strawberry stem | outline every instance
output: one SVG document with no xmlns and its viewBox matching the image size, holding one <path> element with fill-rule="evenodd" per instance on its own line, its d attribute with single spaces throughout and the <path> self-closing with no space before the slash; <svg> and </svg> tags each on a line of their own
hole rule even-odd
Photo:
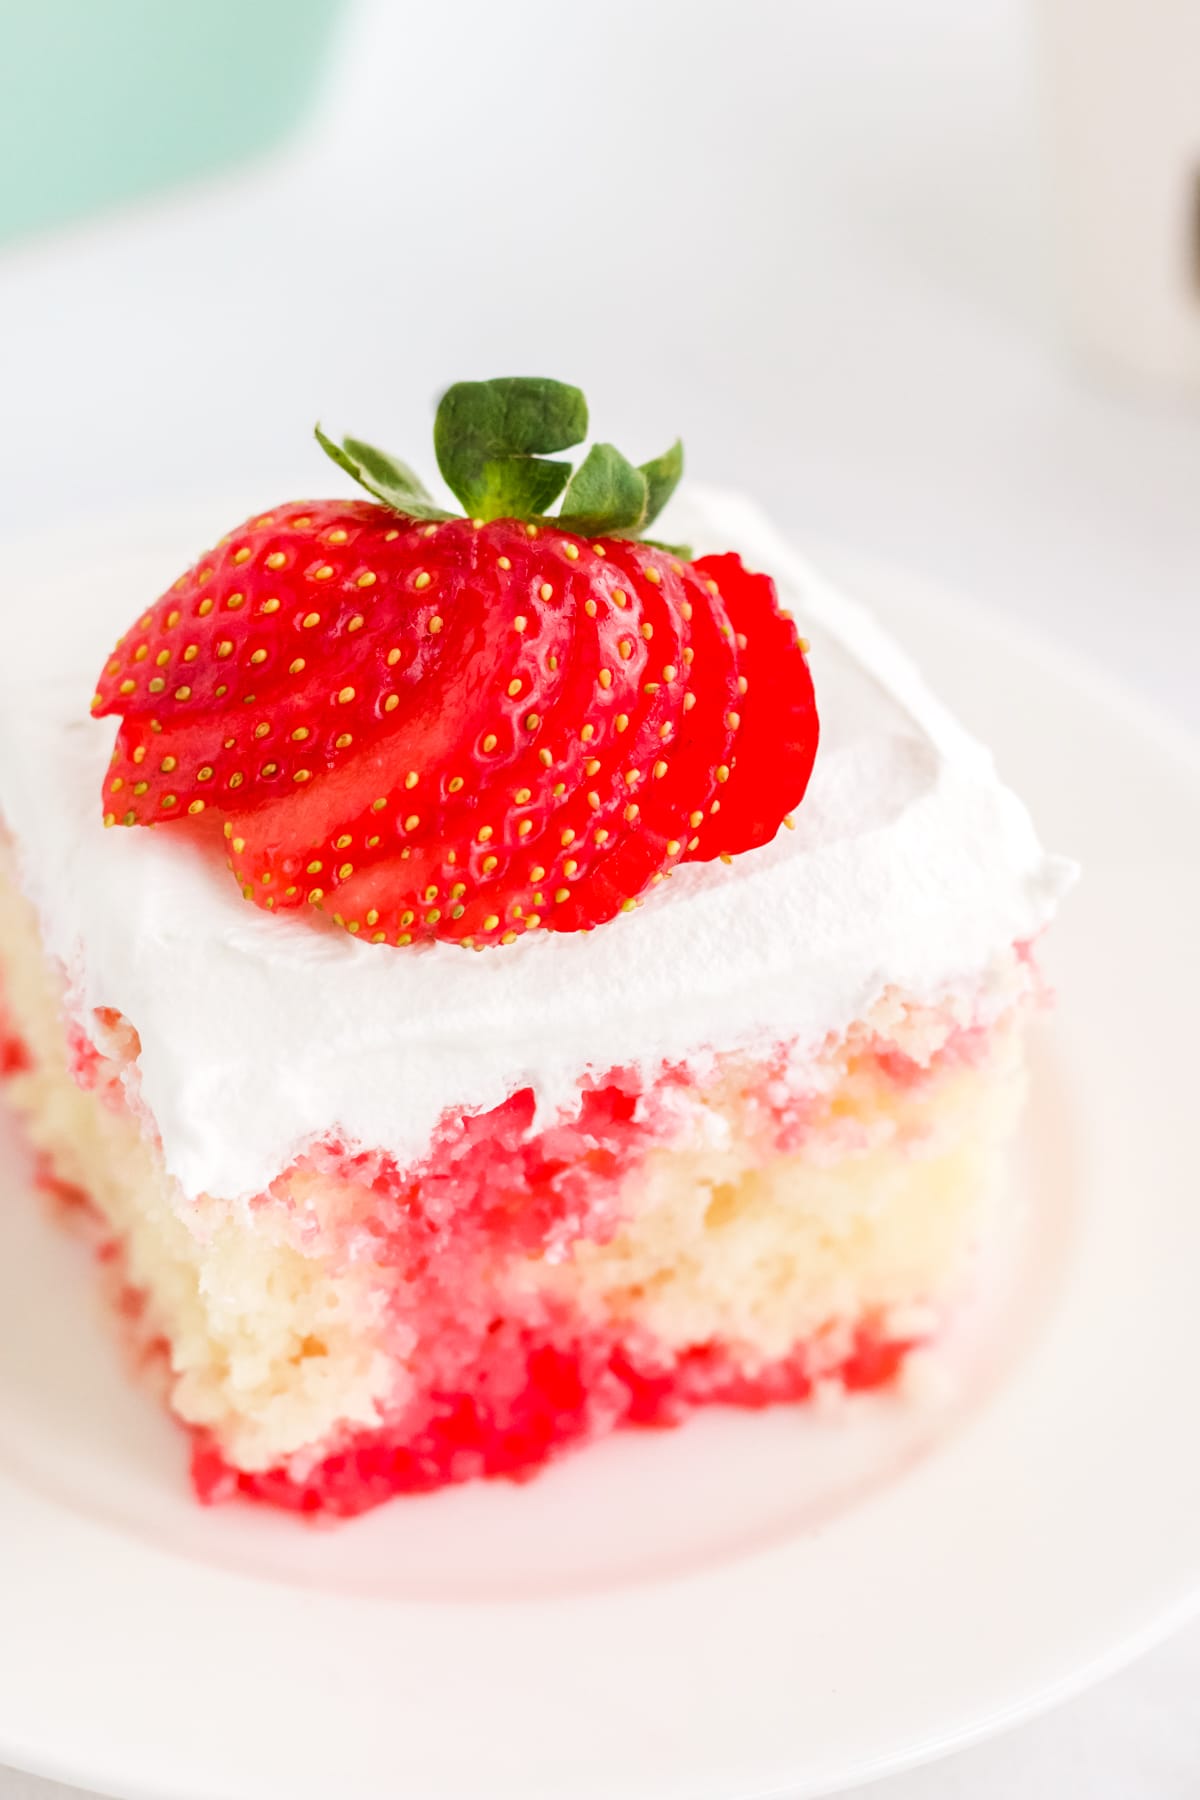
<svg viewBox="0 0 1200 1800">
<path fill-rule="evenodd" d="M 548 509 L 562 496 L 560 512 L 552 522 L 581 535 L 636 536 L 657 517 L 679 481 L 683 468 L 683 447 L 679 440 L 657 459 L 635 467 L 612 444 L 594 444 L 577 469 L 545 455 L 573 447 L 584 440 L 588 426 L 587 404 L 579 388 L 544 378 L 517 377 L 453 384 L 441 397 L 434 424 L 435 453 L 441 474 L 469 517 L 485 520 L 510 518 L 525 522 L 548 520 Z M 439 507 L 407 464 L 355 438 L 334 442 L 318 425 L 314 433 L 327 455 L 372 495 L 405 516 L 421 519 L 443 519 L 452 516 Z"/>
<path fill-rule="evenodd" d="M 587 431 L 589 413 L 581 390 L 549 379 L 508 378 L 493 381 L 456 383 L 443 394 L 434 422 L 434 445 L 440 471 L 469 516 L 485 519 L 504 517 L 524 519 L 545 514 L 566 485 L 572 469 L 569 463 L 546 461 L 539 453 L 563 450 L 581 442 Z"/>
</svg>

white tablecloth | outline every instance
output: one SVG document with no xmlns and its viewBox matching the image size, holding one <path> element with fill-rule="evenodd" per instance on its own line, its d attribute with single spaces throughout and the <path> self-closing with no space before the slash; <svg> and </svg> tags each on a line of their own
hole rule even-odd
<svg viewBox="0 0 1200 1800">
<path fill-rule="evenodd" d="M 555 0 L 461 0 L 451 9 L 363 1 L 333 55 L 325 107 L 305 139 L 269 165 L 164 204 L 20 246 L 0 259 L 4 426 L 0 439 L 0 533 L 74 514 L 231 493 L 249 508 L 320 484 L 307 435 L 314 415 L 428 461 L 430 395 L 450 378 L 521 371 L 557 373 L 586 387 L 599 433 L 646 457 L 682 431 L 696 473 L 756 490 L 786 526 L 907 562 L 1036 624 L 1194 722 L 1200 711 L 1200 414 L 1157 395 L 1094 384 L 1056 339 L 1032 49 L 1020 0 L 612 0 L 601 13 Z M 888 1800 L 1005 1799 L 1190 1800 L 1200 1792 L 1200 1627 L 1101 1688 L 1005 1738 L 871 1789 Z M 0 1800 L 48 1800 L 66 1790 L 0 1770 Z"/>
</svg>

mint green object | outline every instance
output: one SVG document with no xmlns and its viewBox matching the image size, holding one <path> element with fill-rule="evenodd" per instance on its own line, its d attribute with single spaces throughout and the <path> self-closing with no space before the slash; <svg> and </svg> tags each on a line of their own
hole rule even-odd
<svg viewBox="0 0 1200 1800">
<path fill-rule="evenodd" d="M 340 0 L 0 0 L 0 239 L 63 222 L 235 164 L 269 148 L 301 120 L 316 91 Z"/>
</svg>

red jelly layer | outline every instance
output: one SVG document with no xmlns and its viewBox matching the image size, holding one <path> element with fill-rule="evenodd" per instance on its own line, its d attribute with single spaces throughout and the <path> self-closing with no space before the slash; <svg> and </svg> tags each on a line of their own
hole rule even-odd
<svg viewBox="0 0 1200 1800">
<path fill-rule="evenodd" d="M 486 1114 L 447 1121 L 422 1166 L 402 1174 L 382 1159 L 351 1155 L 332 1144 L 313 1160 L 323 1173 L 371 1187 L 368 1232 L 373 1258 L 404 1276 L 393 1292 L 397 1364 L 416 1376 L 382 1425 L 260 1473 L 236 1469 L 206 1433 L 194 1443 L 193 1478 L 198 1496 L 211 1503 L 239 1495 L 306 1513 L 355 1514 L 397 1495 L 481 1477 L 527 1478 L 558 1453 L 623 1426 L 672 1426 L 700 1404 L 721 1403 L 750 1407 L 806 1399 L 816 1370 L 852 1389 L 878 1386 L 893 1377 L 909 1346 L 867 1329 L 837 1358 L 824 1343 L 807 1345 L 768 1367 L 717 1341 L 677 1354 L 636 1328 L 598 1327 L 566 1304 L 506 1288 L 505 1274 L 515 1258 L 560 1256 L 574 1241 L 605 1241 L 621 1223 L 620 1198 L 624 1176 L 664 1134 L 661 1098 L 684 1077 L 667 1072 L 649 1093 L 620 1071 L 581 1094 L 575 1116 L 539 1132 L 528 1089 Z M 764 1100 L 758 1109 L 765 1143 L 775 1145 L 784 1122 Z"/>
<path fill-rule="evenodd" d="M 641 1362 L 629 1348 L 598 1334 L 559 1342 L 535 1338 L 507 1346 L 509 1391 L 496 1396 L 485 1355 L 464 1391 L 433 1396 L 433 1412 L 417 1435 L 398 1438 L 385 1431 L 356 1435 L 301 1476 L 290 1466 L 252 1474 L 228 1465 L 210 1438 L 196 1439 L 191 1473 L 198 1498 L 210 1504 L 239 1496 L 302 1513 L 353 1516 L 397 1495 L 417 1493 L 481 1476 L 525 1480 L 562 1451 L 622 1426 L 665 1427 L 677 1425 L 699 1404 L 721 1403 L 750 1408 L 804 1400 L 813 1391 L 804 1352 L 749 1375 L 731 1351 L 714 1344 L 692 1349 L 671 1364 Z M 911 1345 L 863 1331 L 839 1366 L 822 1368 L 822 1379 L 834 1379 L 855 1392 L 883 1385 L 894 1377 Z"/>
</svg>

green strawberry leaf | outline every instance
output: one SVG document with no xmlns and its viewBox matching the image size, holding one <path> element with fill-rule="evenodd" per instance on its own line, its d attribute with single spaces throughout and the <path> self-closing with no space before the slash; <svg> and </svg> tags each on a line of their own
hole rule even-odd
<svg viewBox="0 0 1200 1800">
<path fill-rule="evenodd" d="M 689 545 L 672 544 L 649 538 L 641 538 L 640 541 L 649 547 L 654 548 L 674 557 L 680 561 L 692 561 L 694 553 L 693 547 Z"/>
<path fill-rule="evenodd" d="M 592 447 L 568 483 L 556 523 L 564 528 L 582 535 L 594 535 L 636 532 L 644 520 L 647 507 L 647 480 L 612 444 L 598 443 Z"/>
<path fill-rule="evenodd" d="M 611 443 L 594 444 L 572 476 L 570 464 L 543 455 L 579 444 L 587 434 L 588 416 L 584 396 L 576 387 L 543 378 L 505 378 L 488 381 L 455 383 L 441 397 L 434 424 L 435 453 L 443 477 L 470 517 L 484 521 L 498 518 L 545 519 L 553 503 L 563 496 L 556 524 L 583 535 L 613 534 L 635 537 L 656 518 L 676 487 L 683 470 L 683 446 L 679 441 L 657 458 L 635 468 Z M 336 443 L 317 424 L 314 434 L 328 456 L 372 495 L 405 516 L 421 519 L 449 519 L 408 465 L 369 444 L 349 436 Z M 655 544 L 685 557 L 686 547 Z"/>
<path fill-rule="evenodd" d="M 543 378 L 503 378 L 491 381 L 455 383 L 444 393 L 438 407 L 434 427 L 435 454 L 443 477 L 470 517 L 486 520 L 501 517 L 527 518 L 544 514 L 562 492 L 570 474 L 570 464 L 544 460 L 541 453 L 558 451 L 580 443 L 587 433 L 587 407 L 580 389 Z"/>
<path fill-rule="evenodd" d="M 657 458 L 640 466 L 640 472 L 645 479 L 648 499 L 643 525 L 650 525 L 659 514 L 674 491 L 683 473 L 684 457 L 682 441 L 678 439 L 670 449 Z"/>
<path fill-rule="evenodd" d="M 317 441 L 333 461 L 376 498 L 406 516 L 428 519 L 444 519 L 451 516 L 437 507 L 419 479 L 404 463 L 357 439 L 345 438 L 340 446 L 326 435 L 319 424 L 313 428 Z"/>
<path fill-rule="evenodd" d="M 433 498 L 415 473 L 407 464 L 355 438 L 345 437 L 342 442 L 344 452 L 359 463 L 366 473 L 381 483 L 388 483 L 411 494 L 421 503 L 433 506 Z"/>
</svg>

